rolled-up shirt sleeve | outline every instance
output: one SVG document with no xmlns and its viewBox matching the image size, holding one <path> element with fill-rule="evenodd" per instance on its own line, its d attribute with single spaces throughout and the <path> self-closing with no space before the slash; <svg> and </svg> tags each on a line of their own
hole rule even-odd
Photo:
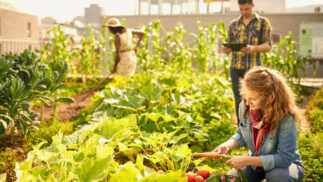
<svg viewBox="0 0 323 182">
<path fill-rule="evenodd" d="M 243 138 L 240 130 L 240 125 L 238 131 L 229 139 L 234 139 L 235 140 L 239 143 L 239 147 L 247 146 L 246 145 L 246 143 Z"/>
<path fill-rule="evenodd" d="M 275 167 L 274 156 L 275 155 L 261 155 L 260 158 L 262 164 L 265 171 L 268 171 L 274 168 Z"/>
<path fill-rule="evenodd" d="M 243 113 L 243 109 L 244 107 L 242 101 L 239 105 L 239 112 L 238 116 L 241 122 L 240 124 L 239 122 L 239 126 L 237 132 L 230 138 L 235 140 L 239 143 L 239 147 L 243 147 L 246 146 L 246 142 L 242 136 L 241 130 L 241 126 L 242 128 L 244 124 Z"/>
<path fill-rule="evenodd" d="M 262 164 L 265 171 L 268 171 L 274 168 L 286 168 L 290 166 L 293 161 L 295 154 L 296 149 L 297 151 L 297 128 L 296 123 L 292 116 L 287 116 L 282 122 L 279 133 L 278 131 L 277 134 L 278 134 L 277 139 L 279 140 L 278 144 L 277 151 L 275 154 L 269 155 L 264 155 L 260 156 L 260 159 Z"/>
<path fill-rule="evenodd" d="M 261 36 L 260 43 L 269 43 L 267 44 L 272 45 L 271 38 L 271 27 L 270 23 L 268 19 L 264 18 L 264 25 L 261 27 L 263 28 Z"/>
</svg>

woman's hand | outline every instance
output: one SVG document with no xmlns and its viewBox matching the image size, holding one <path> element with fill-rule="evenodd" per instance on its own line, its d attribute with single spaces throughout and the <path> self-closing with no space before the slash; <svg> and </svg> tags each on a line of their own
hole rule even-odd
<svg viewBox="0 0 323 182">
<path fill-rule="evenodd" d="M 235 157 L 231 157 L 228 161 L 227 159 L 226 164 L 229 164 L 230 165 L 237 170 L 238 170 L 244 167 L 245 166 L 249 164 L 247 164 L 248 158 L 248 156 L 233 156 Z"/>
<path fill-rule="evenodd" d="M 220 145 L 216 147 L 213 151 L 214 152 L 220 154 L 227 154 L 229 151 L 229 147 L 225 145 Z"/>
</svg>

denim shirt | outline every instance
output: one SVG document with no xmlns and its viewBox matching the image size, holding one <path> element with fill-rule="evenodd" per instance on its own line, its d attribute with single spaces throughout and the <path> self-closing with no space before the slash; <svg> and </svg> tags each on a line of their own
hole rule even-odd
<svg viewBox="0 0 323 182">
<path fill-rule="evenodd" d="M 292 115 L 286 115 L 274 131 L 273 134 L 270 132 L 265 136 L 260 147 L 258 154 L 264 169 L 266 171 L 272 170 L 274 168 L 287 168 L 293 163 L 297 164 L 303 167 L 302 161 L 299 153 L 297 147 L 297 126 L 295 121 Z M 239 111 L 239 116 L 240 122 L 238 130 L 231 138 L 237 141 L 240 145 L 240 147 L 247 146 L 249 149 L 249 155 L 256 156 L 255 149 L 253 144 L 252 135 L 252 128 L 250 124 L 250 117 L 248 112 L 246 115 L 246 120 L 243 119 L 244 104 L 240 102 Z"/>
</svg>

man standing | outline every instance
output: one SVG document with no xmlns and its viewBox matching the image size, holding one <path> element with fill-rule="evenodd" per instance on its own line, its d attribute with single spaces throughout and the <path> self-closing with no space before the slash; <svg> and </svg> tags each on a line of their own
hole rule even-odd
<svg viewBox="0 0 323 182">
<path fill-rule="evenodd" d="M 232 82 L 232 88 L 234 93 L 236 114 L 238 115 L 238 111 L 239 105 L 241 101 L 241 97 L 239 93 L 239 81 L 249 69 L 253 67 L 262 65 L 261 52 L 266 52 L 271 50 L 271 27 L 269 21 L 265 18 L 260 16 L 256 13 L 253 12 L 254 5 L 253 0 L 238 0 L 238 3 L 241 15 L 239 18 L 232 21 L 229 27 L 228 36 L 227 42 L 232 43 L 244 43 L 248 45 L 237 52 L 232 52 L 231 48 L 223 46 L 222 51 L 226 54 L 232 53 L 232 57 L 230 69 L 230 74 Z M 238 118 L 238 125 L 240 122 Z"/>
</svg>

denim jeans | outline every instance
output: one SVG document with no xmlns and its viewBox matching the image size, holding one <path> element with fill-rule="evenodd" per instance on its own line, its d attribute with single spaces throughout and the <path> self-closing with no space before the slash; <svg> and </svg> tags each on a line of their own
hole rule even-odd
<svg viewBox="0 0 323 182">
<path fill-rule="evenodd" d="M 245 74 L 248 70 L 249 69 L 240 69 L 230 68 L 230 73 L 232 84 L 232 89 L 234 94 L 235 102 L 235 107 L 236 115 L 238 116 L 239 105 L 241 101 L 241 98 L 239 90 L 240 89 L 240 85 L 239 80 L 243 78 Z M 238 125 L 239 127 L 240 120 L 239 122 L 239 117 L 237 117 Z"/>
<path fill-rule="evenodd" d="M 287 168 L 275 168 L 271 170 L 266 172 L 262 170 L 255 171 L 251 166 L 245 166 L 245 167 L 241 169 L 244 173 L 248 180 L 248 182 L 259 182 L 265 179 L 269 182 L 301 182 L 304 176 L 304 168 L 301 166 L 294 163 L 293 163 Z M 237 170 L 233 168 L 229 173 L 229 175 L 238 176 Z"/>
</svg>

